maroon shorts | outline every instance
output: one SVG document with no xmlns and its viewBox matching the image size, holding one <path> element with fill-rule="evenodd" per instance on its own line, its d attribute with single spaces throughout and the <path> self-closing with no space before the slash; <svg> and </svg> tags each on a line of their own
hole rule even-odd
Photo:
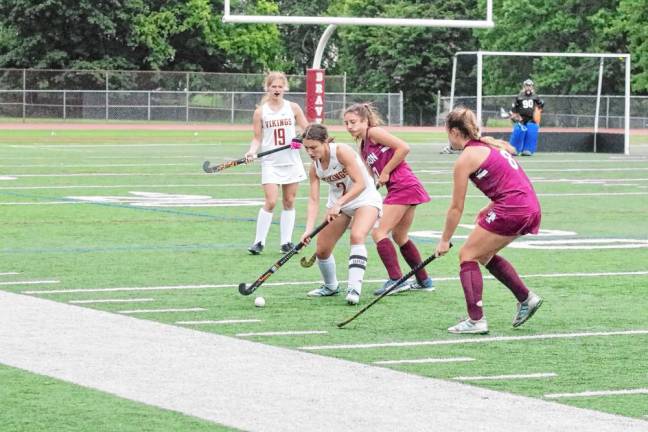
<svg viewBox="0 0 648 432">
<path fill-rule="evenodd" d="M 397 187 L 392 186 L 388 187 L 388 191 L 383 201 L 383 204 L 400 205 L 416 205 L 425 203 L 430 201 L 430 198 L 427 192 L 421 184 L 412 184 L 412 185 Z"/>
<path fill-rule="evenodd" d="M 527 234 L 538 234 L 541 220 L 541 211 L 539 210 L 524 214 L 511 214 L 502 207 L 494 206 L 479 216 L 478 225 L 490 232 L 503 236 L 519 236 Z"/>
</svg>

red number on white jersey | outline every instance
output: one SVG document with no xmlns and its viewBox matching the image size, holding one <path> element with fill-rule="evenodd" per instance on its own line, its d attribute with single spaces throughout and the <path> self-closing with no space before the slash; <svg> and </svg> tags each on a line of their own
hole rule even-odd
<svg viewBox="0 0 648 432">
<path fill-rule="evenodd" d="M 274 142 L 276 146 L 281 146 L 286 144 L 285 131 L 285 129 L 281 128 L 276 128 L 278 129 L 274 129 Z"/>
</svg>

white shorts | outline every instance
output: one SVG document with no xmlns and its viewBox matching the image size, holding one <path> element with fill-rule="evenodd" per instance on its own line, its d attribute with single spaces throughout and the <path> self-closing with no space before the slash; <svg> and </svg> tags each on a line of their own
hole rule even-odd
<svg viewBox="0 0 648 432">
<path fill-rule="evenodd" d="M 361 207 L 370 206 L 374 207 L 378 209 L 378 218 L 382 217 L 382 197 L 377 193 L 371 193 L 369 194 L 362 194 L 348 204 L 341 208 L 341 212 L 349 216 L 349 217 L 353 217 L 357 209 Z"/>
<path fill-rule="evenodd" d="M 297 164 L 293 165 L 283 166 L 278 167 L 272 166 L 262 166 L 262 184 L 277 184 L 279 185 L 297 183 L 306 179 L 306 174 L 302 164 Z"/>
</svg>

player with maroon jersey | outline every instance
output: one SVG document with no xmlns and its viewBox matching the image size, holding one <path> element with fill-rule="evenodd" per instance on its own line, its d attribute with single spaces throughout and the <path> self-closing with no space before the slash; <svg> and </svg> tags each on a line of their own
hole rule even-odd
<svg viewBox="0 0 648 432">
<path fill-rule="evenodd" d="M 416 206 L 430 201 L 430 197 L 405 160 L 410 148 L 405 142 L 379 127 L 382 123 L 380 117 L 372 105 L 364 103 L 356 103 L 345 110 L 344 123 L 347 130 L 355 140 L 360 142 L 360 154 L 371 171 L 378 187 L 386 186 L 387 193 L 383 201 L 383 213 L 378 226 L 372 230 L 372 236 L 377 248 L 378 253 L 387 270 L 389 278 L 382 287 L 374 292 L 375 295 L 380 295 L 391 287 L 402 275 L 395 248 L 389 237 L 390 233 L 394 241 L 399 247 L 402 255 L 411 268 L 421 263 L 421 254 L 408 236 L 409 230 L 414 218 Z M 433 282 L 424 268 L 415 273 L 417 281 L 394 288 L 389 294 L 409 289 L 434 291 Z"/>
<path fill-rule="evenodd" d="M 475 227 L 460 250 L 460 278 L 466 301 L 469 318 L 448 329 L 452 333 L 488 333 L 488 325 L 483 313 L 482 302 L 483 280 L 479 265 L 481 263 L 497 279 L 513 292 L 518 301 L 517 310 L 513 320 L 513 326 L 518 327 L 528 320 L 542 304 L 542 298 L 528 290 L 511 264 L 497 253 L 521 235 L 538 233 L 541 219 L 541 208 L 531 182 L 519 164 L 506 149 L 506 143 L 489 137 L 481 137 L 474 113 L 467 108 L 459 107 L 450 112 L 446 119 L 446 128 L 452 148 L 464 151 L 455 162 L 452 201 L 447 213 L 444 230 L 436 249 L 437 256 L 448 252 L 450 240 L 462 217 L 469 178 L 492 202 L 478 213 Z"/>
</svg>

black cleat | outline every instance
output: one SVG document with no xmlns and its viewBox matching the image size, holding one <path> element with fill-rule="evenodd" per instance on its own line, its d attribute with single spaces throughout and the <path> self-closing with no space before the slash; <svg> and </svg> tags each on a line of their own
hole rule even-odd
<svg viewBox="0 0 648 432">
<path fill-rule="evenodd" d="M 292 242 L 288 242 L 280 246 L 280 253 L 285 254 L 289 252 L 294 248 L 294 244 Z"/>
<path fill-rule="evenodd" d="M 258 255 L 263 251 L 264 247 L 264 246 L 261 242 L 257 242 L 248 248 L 249 253 L 253 255 Z"/>
</svg>

